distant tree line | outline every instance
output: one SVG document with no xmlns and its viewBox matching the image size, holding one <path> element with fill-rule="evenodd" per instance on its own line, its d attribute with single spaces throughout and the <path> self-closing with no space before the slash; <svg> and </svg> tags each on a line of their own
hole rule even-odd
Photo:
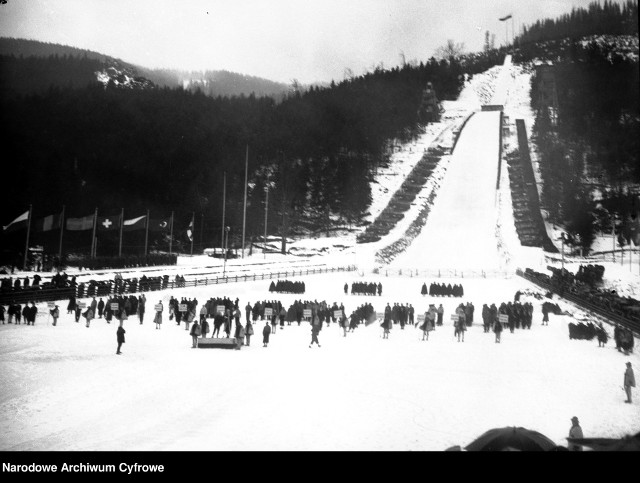
<svg viewBox="0 0 640 483">
<path fill-rule="evenodd" d="M 574 7 L 570 13 L 562 15 L 555 19 L 546 19 L 537 21 L 531 25 L 523 27 L 523 31 L 514 40 L 514 47 L 522 47 L 523 45 L 567 38 L 576 39 L 593 35 L 638 35 L 638 0 L 631 0 L 621 3 L 610 0 L 605 0 L 602 4 L 598 2 L 591 2 L 587 8 L 581 7 Z"/>
</svg>

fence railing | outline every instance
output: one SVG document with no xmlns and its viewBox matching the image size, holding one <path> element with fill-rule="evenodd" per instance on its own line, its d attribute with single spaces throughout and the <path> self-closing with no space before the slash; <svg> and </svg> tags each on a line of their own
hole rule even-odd
<svg viewBox="0 0 640 483">
<path fill-rule="evenodd" d="M 123 279 L 118 285 L 111 280 L 93 284 L 83 284 L 73 287 L 49 288 L 45 287 L 13 290 L 5 290 L 0 293 L 0 304 L 37 302 L 66 300 L 73 296 L 77 298 L 121 295 L 162 290 L 197 287 L 222 284 L 294 277 L 317 274 L 355 271 L 357 267 L 353 265 L 335 267 L 296 268 L 258 273 L 241 273 L 220 275 L 216 273 L 212 274 L 201 274 L 182 280 L 169 280 L 168 276 L 158 277 L 144 281 L 128 279 Z"/>
<path fill-rule="evenodd" d="M 25 304 L 29 302 L 45 302 L 62 300 L 67 299 L 76 293 L 76 287 L 57 287 L 53 288 L 35 286 L 27 288 L 6 290 L 0 291 L 0 305 L 8 305 L 12 303 L 21 304 Z"/>
<path fill-rule="evenodd" d="M 600 306 L 596 305 L 573 293 L 558 289 L 558 287 L 553 286 L 527 274 L 518 269 L 516 272 L 517 275 L 541 287 L 548 291 L 555 293 L 561 297 L 574 303 L 582 308 L 597 314 L 632 331 L 637 336 L 640 332 L 640 320 L 635 320 L 627 317 L 621 313 L 612 311 Z"/>
<path fill-rule="evenodd" d="M 377 268 L 372 272 L 384 276 L 402 276 L 418 278 L 496 278 L 511 278 L 514 274 L 510 271 L 488 270 L 468 270 L 446 269 L 419 269 L 393 268 Z"/>
</svg>

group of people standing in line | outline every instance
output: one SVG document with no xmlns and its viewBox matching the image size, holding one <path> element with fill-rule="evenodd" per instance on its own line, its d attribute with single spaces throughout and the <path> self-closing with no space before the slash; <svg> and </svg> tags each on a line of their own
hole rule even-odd
<svg viewBox="0 0 640 483">
<path fill-rule="evenodd" d="M 127 320 L 131 316 L 137 315 L 140 324 L 143 324 L 146 307 L 146 298 L 145 294 L 141 294 L 137 297 L 133 295 L 125 296 L 114 296 L 110 297 L 105 301 L 101 296 L 98 301 L 94 296 L 89 304 L 77 302 L 76 296 L 71 296 L 67 305 L 67 314 L 73 314 L 76 322 L 79 322 L 81 316 L 85 318 L 86 327 L 89 328 L 92 320 L 104 318 L 108 324 L 114 319 L 121 321 Z"/>
<path fill-rule="evenodd" d="M 464 290 L 462 286 L 458 284 L 450 285 L 452 284 L 431 283 L 428 289 L 426 283 L 423 283 L 421 290 L 421 295 L 439 296 L 454 297 L 460 297 L 464 296 Z"/>
<path fill-rule="evenodd" d="M 304 294 L 306 289 L 304 281 L 278 280 L 274 283 L 272 280 L 269 287 L 269 292 L 287 293 Z"/>
<path fill-rule="evenodd" d="M 23 319 L 26 325 L 34 325 L 38 310 L 33 300 L 23 306 L 20 304 L 13 302 L 9 304 L 6 310 L 6 315 L 8 320 L 8 324 L 11 324 L 15 322 L 16 325 L 20 325 Z M 5 322 L 5 307 L 0 304 L 0 321 L 4 326 Z"/>
<path fill-rule="evenodd" d="M 380 283 L 376 284 L 375 282 L 353 282 L 351 285 L 351 295 L 370 295 L 375 296 L 376 294 L 381 297 L 382 293 L 382 284 Z M 349 290 L 349 286 L 346 282 L 344 286 L 344 292 L 347 296 Z"/>
</svg>

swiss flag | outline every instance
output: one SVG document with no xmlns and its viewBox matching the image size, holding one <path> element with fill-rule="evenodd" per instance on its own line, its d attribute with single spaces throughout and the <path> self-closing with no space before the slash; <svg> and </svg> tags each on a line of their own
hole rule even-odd
<svg viewBox="0 0 640 483">
<path fill-rule="evenodd" d="M 120 218 L 120 214 L 115 216 L 98 217 L 96 228 L 101 231 L 116 231 L 120 229 L 120 225 L 121 223 Z"/>
</svg>

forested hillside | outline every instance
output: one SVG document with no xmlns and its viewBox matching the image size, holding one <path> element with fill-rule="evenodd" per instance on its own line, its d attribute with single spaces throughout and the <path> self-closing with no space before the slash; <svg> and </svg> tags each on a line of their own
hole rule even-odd
<svg viewBox="0 0 640 483">
<path fill-rule="evenodd" d="M 389 145 L 416 137 L 426 121 L 418 110 L 426 82 L 432 82 L 440 99 L 455 99 L 464 82 L 464 75 L 482 71 L 502 61 L 504 55 L 496 51 L 466 59 L 435 60 L 388 70 L 382 69 L 327 87 L 292 93 L 280 103 L 269 97 L 244 96 L 211 98 L 200 92 L 164 88 L 129 90 L 95 84 L 82 88 L 51 88 L 41 94 L 4 96 L 1 105 L 3 129 L 1 139 L 13 162 L 9 164 L 7 178 L 17 182 L 7 183 L 1 197 L 7 218 L 33 202 L 36 217 L 47 215 L 66 204 L 69 216 L 84 216 L 98 206 L 102 213 L 118 213 L 123 206 L 130 213 L 149 209 L 157 213 L 205 214 L 205 236 L 220 229 L 222 214 L 223 176 L 226 172 L 226 224 L 232 226 L 231 240 L 237 242 L 241 230 L 245 151 L 249 145 L 249 203 L 247 222 L 249 236 L 263 233 L 265 185 L 269 185 L 269 233 L 327 229 L 360 219 L 370 205 L 370 179 L 374 168 L 387 160 Z"/>
<path fill-rule="evenodd" d="M 610 233 L 614 225 L 621 244 L 627 244 L 636 234 L 640 209 L 640 177 L 639 142 L 640 122 L 637 3 L 629 1 L 623 7 L 608 1 L 601 6 L 594 3 L 587 9 L 578 9 L 556 21 L 548 20 L 525 29 L 525 34 L 517 39 L 516 59 L 522 62 L 535 60 L 538 64 L 532 85 L 532 106 L 538 114 L 534 132 L 537 138 L 543 182 L 542 203 L 549 213 L 551 220 L 567 228 L 569 243 L 588 251 L 597 230 Z M 538 40 L 562 39 L 564 31 L 564 42 L 544 43 Z M 635 28 L 634 36 L 620 36 L 615 34 L 628 33 Z M 587 40 L 573 35 L 589 35 Z"/>
</svg>

